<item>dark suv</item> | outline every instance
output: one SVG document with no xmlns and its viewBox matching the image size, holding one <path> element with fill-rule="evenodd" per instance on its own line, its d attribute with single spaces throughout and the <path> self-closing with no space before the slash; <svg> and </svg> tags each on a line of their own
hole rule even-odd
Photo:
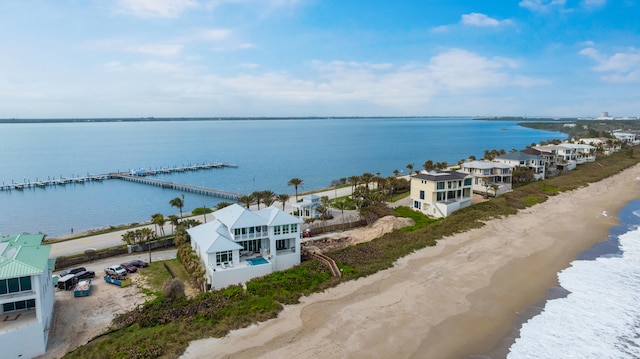
<svg viewBox="0 0 640 359">
<path fill-rule="evenodd" d="M 83 271 L 75 274 L 75 276 L 78 280 L 87 279 L 91 279 L 95 277 L 95 272 L 93 271 Z"/>
<path fill-rule="evenodd" d="M 60 279 L 61 278 L 65 276 L 70 274 L 74 274 L 74 275 L 81 272 L 85 272 L 86 270 L 87 269 L 83 267 L 79 267 L 77 268 L 69 268 L 63 271 L 59 274 Z"/>
</svg>

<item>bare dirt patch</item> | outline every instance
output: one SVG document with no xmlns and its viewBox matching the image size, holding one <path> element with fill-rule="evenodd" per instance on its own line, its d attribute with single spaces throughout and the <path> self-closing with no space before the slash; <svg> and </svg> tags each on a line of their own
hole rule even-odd
<svg viewBox="0 0 640 359">
<path fill-rule="evenodd" d="M 133 281 L 132 285 L 122 288 L 104 281 L 104 267 L 135 259 L 149 260 L 146 256 L 126 256 L 116 257 L 84 264 L 87 270 L 95 271 L 96 276 L 93 280 L 90 295 L 86 297 L 74 297 L 73 290 L 65 291 L 56 289 L 54 311 L 47 351 L 44 355 L 37 357 L 41 359 L 61 358 L 70 351 L 85 344 L 93 338 L 107 331 L 116 315 L 127 312 L 148 299 L 142 292 L 142 277 L 140 273 L 133 273 L 128 275 Z M 167 251 L 166 259 L 175 258 L 175 251 Z M 164 255 L 161 253 L 154 253 L 154 257 Z M 163 259 L 159 257 L 153 261 Z"/>
</svg>

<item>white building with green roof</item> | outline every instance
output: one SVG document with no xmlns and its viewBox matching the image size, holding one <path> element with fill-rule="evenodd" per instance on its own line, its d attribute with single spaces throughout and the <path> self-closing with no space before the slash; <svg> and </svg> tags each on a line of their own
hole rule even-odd
<svg viewBox="0 0 640 359">
<path fill-rule="evenodd" d="M 55 299 L 55 290 L 52 281 L 52 274 L 55 260 L 49 258 L 51 245 L 41 245 L 45 235 L 39 234 L 23 234 L 0 238 L 0 344 L 2 358 L 31 358 L 45 353 L 52 320 L 53 310 Z"/>
</svg>

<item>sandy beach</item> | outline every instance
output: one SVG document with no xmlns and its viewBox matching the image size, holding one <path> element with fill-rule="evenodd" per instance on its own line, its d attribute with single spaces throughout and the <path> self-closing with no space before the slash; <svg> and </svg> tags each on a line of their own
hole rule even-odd
<svg viewBox="0 0 640 359">
<path fill-rule="evenodd" d="M 618 222 L 615 214 L 631 200 L 640 198 L 640 164 L 615 176 L 574 191 L 561 194 L 516 215 L 490 221 L 484 227 L 441 240 L 437 246 L 424 249 L 400 260 L 393 268 L 301 299 L 301 304 L 289 306 L 275 319 L 233 332 L 225 337 L 200 340 L 191 343 L 182 358 L 328 358 L 332 357 L 367 358 L 458 358 L 490 352 L 511 329 L 519 312 L 544 300 L 547 288 L 557 285 L 557 273 L 568 266 L 578 253 L 607 238 L 609 228 Z"/>
</svg>

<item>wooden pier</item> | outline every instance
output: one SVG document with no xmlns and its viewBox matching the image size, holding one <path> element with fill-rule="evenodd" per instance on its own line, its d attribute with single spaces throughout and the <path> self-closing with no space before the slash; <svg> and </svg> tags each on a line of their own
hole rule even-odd
<svg viewBox="0 0 640 359">
<path fill-rule="evenodd" d="M 0 187 L 0 191 L 7 191 L 16 190 L 21 191 L 27 188 L 45 188 L 51 186 L 63 186 L 67 184 L 80 184 L 92 181 L 100 181 L 108 179 L 119 179 L 124 180 L 178 190 L 223 198 L 232 200 L 236 200 L 242 195 L 235 193 L 227 192 L 208 188 L 146 178 L 149 176 L 179 172 L 194 171 L 206 169 L 237 168 L 236 164 L 221 162 L 212 162 L 210 163 L 194 164 L 146 170 L 144 169 L 131 170 L 128 172 L 115 172 L 95 175 L 89 174 L 85 176 L 52 178 L 45 180 L 36 179 L 35 181 L 26 180 L 18 183 L 13 181 L 9 184 L 2 183 Z"/>
<path fill-rule="evenodd" d="M 141 176 L 132 175 L 125 173 L 109 173 L 110 178 L 123 180 L 170 189 L 177 190 L 222 198 L 237 201 L 241 194 L 223 191 L 197 186 L 164 181 Z"/>
</svg>

